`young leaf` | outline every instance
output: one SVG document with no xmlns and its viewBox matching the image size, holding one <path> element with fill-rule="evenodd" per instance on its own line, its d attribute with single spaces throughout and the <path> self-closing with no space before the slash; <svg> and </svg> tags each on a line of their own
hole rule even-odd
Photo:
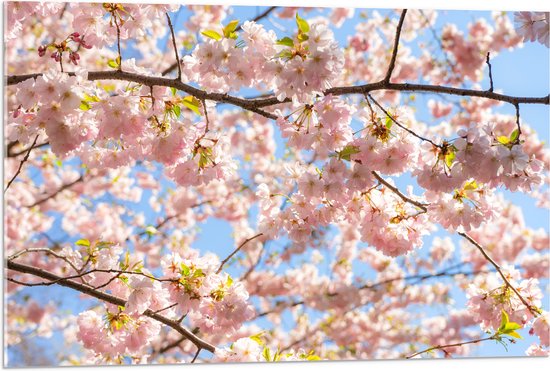
<svg viewBox="0 0 550 371">
<path fill-rule="evenodd" d="M 519 135 L 519 131 L 517 129 L 515 130 L 511 133 L 511 134 L 509 138 L 509 141 L 512 143 L 516 141 Z"/>
<path fill-rule="evenodd" d="M 271 353 L 269 348 L 268 347 L 264 347 L 262 354 L 264 357 L 266 361 L 270 362 L 271 360 Z"/>
<path fill-rule="evenodd" d="M 81 103 L 79 107 L 81 110 L 86 111 L 90 109 L 91 109 L 91 105 L 87 102 L 85 101 L 81 101 Z"/>
<path fill-rule="evenodd" d="M 218 41 L 222 39 L 222 36 L 217 32 L 213 30 L 205 30 L 207 31 L 202 31 L 201 34 L 207 37 L 215 40 Z"/>
<path fill-rule="evenodd" d="M 159 231 L 153 226 L 147 226 L 145 229 L 145 233 L 150 236 L 156 235 L 155 234 Z"/>
<path fill-rule="evenodd" d="M 446 164 L 448 168 L 452 168 L 451 167 L 456 157 L 456 155 L 454 151 L 450 152 L 445 156 L 445 164 Z"/>
<path fill-rule="evenodd" d="M 504 310 L 501 310 L 501 315 L 502 313 L 500 328 L 499 326 L 498 332 L 502 332 L 507 324 L 508 324 L 509 320 L 509 318 L 507 314 Z"/>
<path fill-rule="evenodd" d="M 199 110 L 200 101 L 196 98 L 193 96 L 186 96 L 182 101 L 183 104 L 198 115 L 201 115 L 200 108 Z"/>
<path fill-rule="evenodd" d="M 231 37 L 234 33 L 239 23 L 239 20 L 233 20 L 230 22 L 224 27 L 223 32 L 224 36 L 227 38 L 233 38 Z"/>
<path fill-rule="evenodd" d="M 176 117 L 177 118 L 179 117 L 181 113 L 181 109 L 178 105 L 174 105 L 172 109 L 172 110 Z"/>
<path fill-rule="evenodd" d="M 301 42 L 307 41 L 309 38 L 309 36 L 308 35 L 303 33 L 299 33 L 297 37 L 298 41 Z"/>
<path fill-rule="evenodd" d="M 74 243 L 78 246 L 90 247 L 90 241 L 86 239 L 80 239 L 78 240 Z"/>
<path fill-rule="evenodd" d="M 115 60 L 109 60 L 107 63 L 109 67 L 113 68 L 114 69 L 118 69 L 119 65 Z"/>
<path fill-rule="evenodd" d="M 338 158 L 342 160 L 351 161 L 351 155 L 355 154 L 360 153 L 360 151 L 359 147 L 351 145 L 349 145 L 345 147 L 340 151 L 336 153 L 338 153 Z"/>
<path fill-rule="evenodd" d="M 290 47 L 294 47 L 294 41 L 289 37 L 285 37 L 277 41 L 276 44 L 278 45 L 282 45 Z"/>
<path fill-rule="evenodd" d="M 249 338 L 257 343 L 261 346 L 265 345 L 261 337 L 262 336 L 264 332 L 263 331 L 261 332 L 256 334 L 249 337 Z"/>
<path fill-rule="evenodd" d="M 388 130 L 390 130 L 393 124 L 393 120 L 388 116 L 386 116 L 386 120 L 385 125 Z"/>
<path fill-rule="evenodd" d="M 298 13 L 296 13 L 296 22 L 300 32 L 305 33 L 309 32 L 310 28 L 308 23 L 307 22 L 307 21 L 300 17 Z"/>
<path fill-rule="evenodd" d="M 473 181 L 467 182 L 464 186 L 464 190 L 474 190 L 478 188 L 478 185 L 476 181 L 475 180 L 471 180 Z M 506 313 L 503 310 L 503 319 L 505 314 L 506 316 L 506 322 L 508 322 L 508 318 Z"/>
<path fill-rule="evenodd" d="M 509 137 L 505 136 L 499 136 L 498 138 L 497 136 L 497 141 L 502 144 L 505 145 L 509 144 L 510 142 L 510 141 Z"/>
</svg>

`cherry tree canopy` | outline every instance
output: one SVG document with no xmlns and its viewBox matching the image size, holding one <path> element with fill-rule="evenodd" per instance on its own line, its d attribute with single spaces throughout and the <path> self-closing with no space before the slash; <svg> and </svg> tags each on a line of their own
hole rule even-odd
<svg viewBox="0 0 550 371">
<path fill-rule="evenodd" d="M 250 18 L 240 18 L 253 10 L 220 6 L 8 2 L 6 27 L 5 220 L 7 346 L 15 364 L 101 364 L 370 359 L 467 356 L 489 343 L 499 345 L 486 355 L 506 354 L 506 349 L 519 348 L 527 355 L 550 355 L 548 301 L 544 294 L 550 268 L 548 229 L 529 226 L 525 213 L 549 207 L 549 150 L 537 131 L 550 124 L 546 121 L 527 123 L 521 113 L 535 105 L 548 110 L 549 94 L 517 96 L 498 87 L 506 77 L 492 71 L 501 53 L 549 45 L 549 14 L 533 12 L 494 12 L 487 17 L 474 17 L 465 28 L 444 19 L 449 14 L 428 10 L 372 10 L 263 7 Z M 232 245 L 214 246 L 216 230 L 205 226 L 214 220 L 230 226 Z M 30 354 L 43 337 L 58 345 L 43 361 Z M 517 58 L 518 69 L 536 69 L 536 62 Z"/>
</svg>

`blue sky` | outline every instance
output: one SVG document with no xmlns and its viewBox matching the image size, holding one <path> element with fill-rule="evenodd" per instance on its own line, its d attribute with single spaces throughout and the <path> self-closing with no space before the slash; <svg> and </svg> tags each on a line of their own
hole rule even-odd
<svg viewBox="0 0 550 371">
<path fill-rule="evenodd" d="M 524 47 L 510 52 L 505 50 L 491 59 L 495 88 L 507 94 L 515 95 L 538 96 L 546 95 L 550 91 L 549 84 L 550 58 L 546 47 L 537 43 L 527 43 Z M 193 247 L 205 252 L 212 251 L 223 257 L 227 256 L 234 248 L 230 225 L 226 222 L 215 219 L 211 219 L 201 225 L 202 232 Z M 65 289 L 57 287 L 46 288 L 26 288 L 21 295 L 28 294 L 42 302 L 61 298 L 62 310 L 68 310 L 77 313 L 88 308 L 93 302 L 89 300 L 83 300 Z M 534 105 L 522 105 L 521 110 L 521 119 L 537 130 L 540 135 L 548 144 L 550 127 L 548 106 Z M 536 208 L 533 201 L 525 195 L 513 194 L 507 193 L 510 198 L 524 209 L 526 224 L 534 229 L 540 227 L 548 230 L 550 219 L 548 211 Z M 525 339 L 512 346 L 505 352 L 500 344 L 486 342 L 480 345 L 471 355 L 486 356 L 497 354 L 506 355 L 523 355 L 526 348 L 537 340 L 523 331 Z M 444 11 L 439 14 L 435 28 L 438 32 L 446 22 L 456 23 L 460 29 L 464 30 L 467 24 L 477 17 L 486 17 L 491 24 L 490 12 L 472 11 Z M 335 35 L 341 46 L 345 44 L 348 36 L 353 35 L 355 25 L 359 20 L 360 9 L 356 9 L 354 18 L 349 20 L 339 29 L 335 29 Z M 224 23 L 231 19 L 247 20 L 253 18 L 267 7 L 234 7 L 233 12 Z M 40 343 L 48 347 L 54 354 L 56 349 L 63 349 L 61 336 L 56 335 L 53 342 L 46 340 Z M 179 30 L 189 15 L 188 9 L 183 9 L 178 16 L 171 16 L 176 29 Z M 423 100 L 427 101 L 431 95 L 418 95 L 418 119 L 428 118 L 426 109 L 422 107 Z M 419 251 L 419 257 L 427 254 L 431 239 L 435 236 L 448 235 L 442 232 L 438 232 L 432 236 L 426 237 L 423 251 Z M 135 210 L 142 207 L 154 225 L 154 216 L 149 207 L 127 203 Z M 277 20 L 276 22 L 289 30 L 294 30 L 295 25 L 293 20 Z M 499 108 L 500 112 L 512 114 L 516 111 L 511 105 L 505 105 Z M 51 235 L 55 237 L 64 238 L 57 222 Z M 316 10 L 305 14 L 305 18 L 327 13 L 327 9 L 320 12 Z M 460 309 L 464 304 L 464 298 L 455 290 L 459 297 L 455 306 Z M 396 182 L 403 187 L 410 180 L 407 176 Z M 432 34 L 426 31 L 420 40 L 432 40 Z M 278 135 L 277 144 L 280 152 L 284 145 Z M 441 312 L 441 308 L 432 308 L 429 313 L 437 314 Z M 269 20 L 261 21 L 268 28 L 273 28 Z M 287 35 L 274 27 L 279 38 Z M 545 296 L 544 308 L 548 310 L 548 296 Z M 417 41 L 409 44 L 417 53 L 418 47 L 414 46 Z M 383 9 L 380 14 L 390 14 L 391 10 Z M 481 83 L 483 87 L 488 87 L 488 78 Z M 457 246 L 459 238 L 453 237 Z M 541 286 L 545 290 L 548 281 Z M 16 355 L 10 351 L 11 357 Z M 230 266 L 229 273 L 234 269 Z M 159 45 L 165 45 L 163 40 Z"/>
</svg>

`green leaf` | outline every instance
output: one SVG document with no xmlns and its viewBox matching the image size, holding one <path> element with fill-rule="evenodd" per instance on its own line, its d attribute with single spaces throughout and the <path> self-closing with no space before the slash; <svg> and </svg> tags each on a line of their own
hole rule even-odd
<svg viewBox="0 0 550 371">
<path fill-rule="evenodd" d="M 307 21 L 300 17 L 298 13 L 296 13 L 296 22 L 299 29 L 301 33 L 307 33 L 310 29 L 309 25 L 307 22 Z"/>
<path fill-rule="evenodd" d="M 503 330 L 504 333 L 508 333 L 506 332 L 511 331 L 517 330 L 523 327 L 519 324 L 514 322 L 508 322 L 505 326 Z"/>
<path fill-rule="evenodd" d="M 509 138 L 509 141 L 512 143 L 516 141 L 519 135 L 519 132 L 517 128 L 516 130 L 514 130 L 511 134 Z"/>
<path fill-rule="evenodd" d="M 181 109 L 178 105 L 174 105 L 172 110 L 176 117 L 177 118 L 179 117 L 181 113 Z"/>
<path fill-rule="evenodd" d="M 201 150 L 199 154 L 200 154 L 199 160 L 198 164 L 199 168 L 204 169 L 208 164 L 212 157 L 212 149 L 210 148 L 206 148 L 202 150 Z"/>
<path fill-rule="evenodd" d="M 177 94 L 177 89 L 175 87 L 171 87 L 170 89 L 172 93 L 173 96 L 176 96 Z"/>
<path fill-rule="evenodd" d="M 502 144 L 505 145 L 509 144 L 510 142 L 510 141 L 509 137 L 505 136 L 499 136 L 498 138 L 497 136 L 497 141 Z"/>
<path fill-rule="evenodd" d="M 266 361 L 270 362 L 271 360 L 271 353 L 269 348 L 268 347 L 264 347 L 262 354 L 264 357 Z"/>
<path fill-rule="evenodd" d="M 158 230 L 153 226 L 148 226 L 145 228 L 145 232 L 148 236 L 152 236 L 158 233 Z"/>
<path fill-rule="evenodd" d="M 278 45 L 282 45 L 290 47 L 294 47 L 294 40 L 289 37 L 285 37 L 277 41 L 276 44 Z"/>
<path fill-rule="evenodd" d="M 193 96 L 186 96 L 182 101 L 183 104 L 198 115 L 201 115 L 200 108 L 199 110 L 200 101 L 196 98 Z"/>
<path fill-rule="evenodd" d="M 509 322 L 509 318 L 507 314 L 504 310 L 501 310 L 501 316 L 502 314 L 501 320 L 501 322 L 500 326 L 498 330 L 498 332 L 502 332 L 508 323 Z"/>
<path fill-rule="evenodd" d="M 80 239 L 78 240 L 74 243 L 78 246 L 90 247 L 90 241 L 86 239 Z"/>
<path fill-rule="evenodd" d="M 393 120 L 389 117 L 391 116 L 386 116 L 386 120 L 385 125 L 388 130 L 390 130 L 393 124 Z"/>
<path fill-rule="evenodd" d="M 114 69 L 118 69 L 119 65 L 115 60 L 109 60 L 107 63 L 109 67 L 113 68 Z"/>
<path fill-rule="evenodd" d="M 478 189 L 478 185 L 476 181 L 474 180 L 471 181 L 466 183 L 463 188 L 465 190 L 474 190 Z M 506 323 L 508 322 L 508 318 L 506 312 L 503 311 L 503 316 L 506 315 Z"/>
<path fill-rule="evenodd" d="M 224 36 L 227 38 L 236 38 L 231 36 L 234 35 L 236 36 L 235 31 L 239 23 L 239 20 L 232 20 L 224 27 L 223 32 Z"/>
<path fill-rule="evenodd" d="M 299 33 L 297 37 L 298 41 L 301 42 L 307 41 L 309 38 L 309 36 L 307 34 L 303 33 Z"/>
<path fill-rule="evenodd" d="M 231 287 L 234 281 L 233 280 L 231 276 L 229 274 L 227 280 L 226 285 L 228 286 L 226 287 Z"/>
<path fill-rule="evenodd" d="M 221 35 L 217 32 L 213 30 L 205 30 L 207 31 L 202 31 L 201 34 L 207 37 L 215 40 L 218 41 L 222 39 L 222 35 Z"/>
<path fill-rule="evenodd" d="M 522 339 L 521 335 L 520 335 L 516 332 L 515 331 L 511 331 L 511 332 L 504 333 L 507 335 L 515 338 Z"/>
<path fill-rule="evenodd" d="M 338 159 L 349 161 L 351 161 L 351 155 L 355 154 L 360 153 L 360 151 L 359 147 L 351 145 L 346 145 L 341 151 L 337 152 L 338 156 Z"/>
<path fill-rule="evenodd" d="M 186 265 L 182 263 L 180 267 L 183 275 L 185 276 L 189 276 L 190 272 L 190 268 Z"/>
<path fill-rule="evenodd" d="M 90 109 L 91 109 L 91 105 L 87 102 L 85 101 L 81 101 L 81 103 L 79 107 L 81 110 L 86 111 Z"/>
<path fill-rule="evenodd" d="M 261 346 L 265 345 L 264 344 L 264 341 L 262 340 L 262 336 L 264 332 L 264 331 L 261 332 L 254 335 L 251 335 L 249 338 L 257 343 Z"/>
<path fill-rule="evenodd" d="M 445 157 L 445 163 L 449 169 L 452 165 L 456 157 L 456 155 L 454 151 L 450 151 Z"/>
</svg>

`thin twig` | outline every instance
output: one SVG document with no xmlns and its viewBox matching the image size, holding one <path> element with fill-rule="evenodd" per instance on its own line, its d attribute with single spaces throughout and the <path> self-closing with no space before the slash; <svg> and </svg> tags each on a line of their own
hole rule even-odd
<svg viewBox="0 0 550 371">
<path fill-rule="evenodd" d="M 88 285 L 79 283 L 71 280 L 63 280 L 63 278 L 42 269 L 18 263 L 8 260 L 7 267 L 10 270 L 31 275 L 45 279 L 49 281 L 53 281 L 62 286 L 70 288 L 105 302 L 121 306 L 126 306 L 126 300 L 118 297 L 95 289 Z M 215 353 L 215 346 L 198 337 L 180 324 L 173 320 L 158 314 L 150 309 L 148 309 L 142 314 L 164 324 L 172 328 L 195 344 L 195 345 L 212 353 Z"/>
<path fill-rule="evenodd" d="M 117 43 L 118 59 L 118 63 L 117 69 L 120 73 L 122 70 L 122 58 L 121 54 L 120 37 L 120 28 L 116 18 L 115 16 L 114 21 L 117 32 Z"/>
<path fill-rule="evenodd" d="M 248 238 L 241 243 L 233 252 L 222 261 L 217 271 L 216 272 L 218 275 L 222 270 L 223 266 L 243 247 L 249 242 L 263 235 L 263 233 L 259 233 L 254 236 L 249 238 Z"/>
<path fill-rule="evenodd" d="M 263 12 L 261 13 L 251 20 L 251 22 L 257 22 L 262 19 L 266 17 L 272 12 L 278 8 L 277 6 L 271 6 Z M 242 24 L 238 24 L 240 25 L 235 29 L 235 32 L 240 31 L 242 28 Z"/>
<path fill-rule="evenodd" d="M 383 81 L 390 83 L 391 75 L 394 69 L 397 55 L 398 51 L 400 36 L 407 10 L 408 9 L 404 9 L 401 14 L 397 27 L 396 31 L 392 54 L 387 72 Z"/>
<path fill-rule="evenodd" d="M 279 101 L 276 97 L 256 99 L 248 99 L 237 97 L 224 93 L 210 93 L 179 81 L 170 78 L 150 76 L 131 72 L 117 71 L 94 71 L 88 72 L 88 81 L 109 80 L 129 81 L 148 86 L 154 85 L 174 88 L 194 96 L 198 99 L 205 99 L 234 105 L 271 119 L 278 119 L 275 115 L 260 108 L 291 102 L 290 98 Z M 539 97 L 523 97 L 506 95 L 484 90 L 477 90 L 458 88 L 436 85 L 401 83 L 392 83 L 380 81 L 374 83 L 352 86 L 336 87 L 325 90 L 323 94 L 337 96 L 349 94 L 364 94 L 379 90 L 424 92 L 441 93 L 450 95 L 480 97 L 514 104 L 550 104 L 550 95 Z M 43 75 L 40 73 L 6 76 L 7 85 L 9 86 Z M 70 77 L 75 73 L 68 73 Z"/>
<path fill-rule="evenodd" d="M 418 355 L 436 350 L 441 350 L 447 353 L 444 349 L 446 348 L 455 347 L 471 344 L 475 344 L 481 342 L 491 340 L 495 340 L 497 335 L 493 335 L 493 336 L 485 338 L 477 339 L 469 341 L 451 344 L 434 346 L 412 354 L 405 357 L 408 359 L 412 358 Z"/>
<path fill-rule="evenodd" d="M 534 316 L 534 317 L 538 317 L 540 314 L 539 310 L 528 303 L 527 301 L 510 282 L 506 276 L 503 272 L 500 266 L 490 257 L 482 246 L 470 236 L 466 233 L 460 232 L 457 234 L 467 239 L 471 243 L 480 251 L 487 261 L 489 261 L 495 268 L 505 283 L 517 296 L 520 300 Z"/>
<path fill-rule="evenodd" d="M 166 15 L 169 27 L 171 34 L 174 51 L 176 60 L 176 63 L 178 71 L 178 81 L 181 81 L 182 72 L 181 69 L 181 65 L 177 47 L 177 45 L 174 30 L 170 17 L 167 12 Z"/>
<path fill-rule="evenodd" d="M 11 150 L 11 149 L 14 145 L 18 143 L 16 140 L 11 147 L 9 146 L 8 145 L 7 157 L 11 158 L 12 157 L 17 157 L 25 153 L 29 150 L 29 148 L 25 148 L 17 152 L 12 153 Z M 49 145 L 49 142 L 44 142 L 46 143 L 35 144 L 37 145 L 31 146 L 32 149 L 40 148 Z"/>
<path fill-rule="evenodd" d="M 197 351 L 192 360 L 191 363 L 194 363 L 196 360 L 198 356 L 202 349 L 203 348 L 198 347 Z"/>
<path fill-rule="evenodd" d="M 518 134 L 515 139 L 514 144 L 520 144 L 520 137 L 522 133 L 521 129 L 520 120 L 520 111 L 519 104 L 515 104 L 516 114 L 516 123 Z"/>
<path fill-rule="evenodd" d="M 441 145 L 437 144 L 431 140 L 427 138 L 421 136 L 416 133 L 412 130 L 406 127 L 400 123 L 374 99 L 371 95 L 367 93 L 364 97 L 368 99 L 370 98 L 375 104 L 378 108 L 382 110 L 385 115 L 390 118 L 391 121 L 401 128 L 417 138 L 423 141 L 426 141 L 430 143 L 434 146 L 440 148 L 441 148 Z"/>
<path fill-rule="evenodd" d="M 82 174 L 81 176 L 72 182 L 65 184 L 58 189 L 53 193 L 49 195 L 44 198 L 39 200 L 32 204 L 28 206 L 25 207 L 29 208 L 32 208 L 41 204 L 51 199 L 56 197 L 57 195 L 70 188 L 82 181 L 84 180 L 84 176 Z"/>
<path fill-rule="evenodd" d="M 486 61 L 487 66 L 488 64 L 489 73 L 490 85 L 489 92 L 493 92 L 494 88 L 492 72 L 492 66 L 490 62 L 490 52 L 487 52 Z"/>
<path fill-rule="evenodd" d="M 4 195 L 8 189 L 15 180 L 20 173 L 24 164 L 28 159 L 32 150 L 34 147 L 39 136 L 37 134 L 32 144 L 29 148 L 24 158 L 23 159 L 20 163 L 18 169 L 14 175 L 8 183 L 5 189 L 4 190 Z"/>
<path fill-rule="evenodd" d="M 427 212 L 427 208 L 428 204 L 424 204 L 414 200 L 410 198 L 405 195 L 396 187 L 392 185 L 382 177 L 376 172 L 372 170 L 372 173 L 378 181 L 388 188 L 394 193 L 398 196 L 404 201 L 409 203 L 421 209 L 422 211 Z"/>
</svg>

